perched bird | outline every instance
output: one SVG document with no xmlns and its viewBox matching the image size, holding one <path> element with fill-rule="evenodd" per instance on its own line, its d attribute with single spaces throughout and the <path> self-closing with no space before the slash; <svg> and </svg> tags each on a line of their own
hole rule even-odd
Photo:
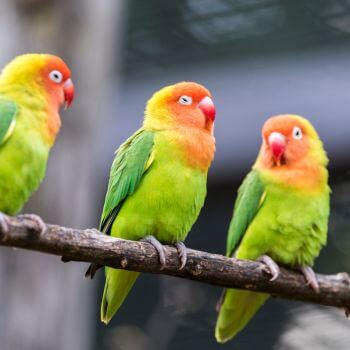
<svg viewBox="0 0 350 350">
<path fill-rule="evenodd" d="M 328 184 L 327 157 L 319 137 L 310 122 L 298 115 L 280 115 L 268 119 L 262 129 L 262 145 L 256 162 L 239 189 L 232 220 L 229 227 L 226 255 L 241 259 L 258 260 L 266 264 L 272 280 L 277 279 L 279 272 L 279 264 L 302 271 L 309 286 L 317 292 L 319 288 L 316 277 L 311 267 L 327 239 L 330 193 Z M 218 342 L 223 343 L 234 337 L 248 322 L 270 296 L 266 294 L 232 289 L 226 289 L 218 305 L 219 313 L 215 333 Z"/>
<path fill-rule="evenodd" d="M 6 231 L 8 227 L 5 213 L 12 215 L 18 213 L 24 204 L 43 179 L 50 150 L 53 145 L 61 124 L 59 113 L 60 106 L 65 103 L 67 108 L 72 103 L 74 95 L 74 88 L 71 78 L 71 72 L 65 63 L 58 57 L 47 54 L 26 54 L 17 57 L 4 67 L 0 76 L 0 210 L 0 223 L 2 230 Z M 27 213 L 24 218 L 31 220 L 42 228 L 43 224 L 39 217 Z"/>
<path fill-rule="evenodd" d="M 186 248 L 183 242 L 197 218 L 205 200 L 208 169 L 213 159 L 215 150 L 215 140 L 213 135 L 215 108 L 209 91 L 201 85 L 191 82 L 183 82 L 163 88 L 154 94 L 147 103 L 143 126 L 120 146 L 111 168 L 109 183 L 100 224 L 100 230 L 115 237 L 132 240 L 143 240 L 153 245 L 159 254 L 160 264 L 165 265 L 165 254 L 163 244 L 173 244 L 177 247 L 182 269 L 186 262 Z M 107 324 L 122 304 L 138 276 L 138 272 L 113 269 L 106 267 L 106 279 L 101 308 L 101 320 Z M 91 265 L 86 274 L 92 277 L 99 265 Z"/>
</svg>

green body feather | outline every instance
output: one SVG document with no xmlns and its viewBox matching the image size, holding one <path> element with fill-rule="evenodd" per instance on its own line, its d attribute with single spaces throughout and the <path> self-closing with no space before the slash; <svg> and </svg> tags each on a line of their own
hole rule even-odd
<svg viewBox="0 0 350 350">
<path fill-rule="evenodd" d="M 9 214 L 16 214 L 28 199 L 32 192 L 38 187 L 44 176 L 50 147 L 44 140 L 39 130 L 38 120 L 41 114 L 44 121 L 45 115 L 45 110 L 41 104 L 41 100 L 34 97 L 26 99 L 26 103 L 21 104 L 14 98 L 8 99 L 7 95 L 0 92 L 0 195 L 1 199 L 0 204 L 0 211 Z"/>
<path fill-rule="evenodd" d="M 172 244 L 178 241 L 183 241 L 199 214 L 205 200 L 206 190 L 207 171 L 189 165 L 183 157 L 178 157 L 179 147 L 175 131 L 146 131 L 142 129 L 136 133 L 121 146 L 112 167 L 109 187 L 102 216 L 102 227 L 113 236 L 126 239 L 139 240 L 148 235 L 154 235 L 161 243 Z M 120 306 L 129 292 L 139 273 L 106 268 L 106 281 L 101 308 L 101 319 L 107 324 Z"/>
<path fill-rule="evenodd" d="M 227 254 L 242 259 L 255 260 L 264 254 L 268 255 L 278 263 L 291 267 L 297 267 L 307 265 L 313 265 L 314 260 L 327 240 L 327 230 L 329 211 L 329 189 L 326 183 L 323 190 L 312 193 L 285 186 L 275 182 L 260 171 L 253 170 L 245 179 L 239 191 L 232 220 L 230 226 L 227 244 Z M 237 290 L 226 290 L 224 299 L 220 310 L 216 327 L 216 339 L 220 342 L 224 342 L 235 336 L 247 323 L 266 300 L 269 295 Z"/>
</svg>

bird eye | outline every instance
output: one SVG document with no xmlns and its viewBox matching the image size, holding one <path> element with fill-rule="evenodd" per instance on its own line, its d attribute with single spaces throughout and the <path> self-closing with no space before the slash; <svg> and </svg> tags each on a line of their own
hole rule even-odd
<svg viewBox="0 0 350 350">
<path fill-rule="evenodd" d="M 185 105 L 191 105 L 192 103 L 192 98 L 189 96 L 184 95 L 180 97 L 178 101 L 180 104 Z"/>
<path fill-rule="evenodd" d="M 54 70 L 50 72 L 49 76 L 52 81 L 56 83 L 61 83 L 63 79 L 63 76 L 61 72 L 57 70 Z"/>
<path fill-rule="evenodd" d="M 301 129 L 299 127 L 295 126 L 293 129 L 293 138 L 296 140 L 301 140 L 303 136 Z"/>
</svg>

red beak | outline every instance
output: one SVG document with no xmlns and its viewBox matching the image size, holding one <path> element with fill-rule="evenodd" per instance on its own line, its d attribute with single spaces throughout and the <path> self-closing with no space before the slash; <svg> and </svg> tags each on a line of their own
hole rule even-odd
<svg viewBox="0 0 350 350">
<path fill-rule="evenodd" d="M 216 114 L 216 111 L 215 106 L 211 98 L 207 96 L 206 96 L 199 102 L 198 107 L 203 113 L 206 117 L 207 118 L 213 122 L 214 122 Z"/>
<path fill-rule="evenodd" d="M 272 153 L 274 159 L 277 165 L 280 166 L 281 164 L 281 159 L 285 151 L 286 143 L 285 136 L 278 132 L 273 132 L 269 135 L 268 139 L 268 143 Z"/>
<path fill-rule="evenodd" d="M 74 99 L 74 86 L 72 81 L 70 78 L 66 80 L 63 86 L 64 96 L 65 105 L 65 109 L 69 108 L 72 103 Z"/>
</svg>

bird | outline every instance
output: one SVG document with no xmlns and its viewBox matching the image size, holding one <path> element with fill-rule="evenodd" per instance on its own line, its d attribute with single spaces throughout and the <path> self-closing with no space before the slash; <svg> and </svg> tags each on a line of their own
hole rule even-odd
<svg viewBox="0 0 350 350">
<path fill-rule="evenodd" d="M 262 129 L 262 143 L 257 160 L 239 188 L 232 219 L 229 226 L 226 251 L 226 256 L 263 262 L 271 276 L 271 281 L 279 277 L 280 265 L 302 271 L 307 283 L 315 292 L 319 292 L 319 285 L 312 266 L 322 247 L 326 244 L 330 206 L 330 188 L 328 184 L 327 156 L 317 132 L 309 121 L 301 116 L 288 114 L 271 117 L 266 121 Z M 226 288 L 217 306 L 218 316 L 215 331 L 216 341 L 223 343 L 231 339 L 246 326 L 249 321 L 270 296 L 267 294 Z"/>
<path fill-rule="evenodd" d="M 31 195 L 38 187 L 45 176 L 46 166 L 49 156 L 50 150 L 53 146 L 61 125 L 59 110 L 60 106 L 64 105 L 68 108 L 72 103 L 74 96 L 74 86 L 71 79 L 71 72 L 67 65 L 60 57 L 48 54 L 33 53 L 17 56 L 2 69 L 0 76 L 0 209 L 0 224 L 2 232 L 8 232 L 8 215 L 15 215 L 20 211 Z M 41 231 L 45 229 L 45 225 L 38 215 L 31 214 L 20 215 L 35 227 L 38 227 Z"/>
<path fill-rule="evenodd" d="M 147 103 L 142 127 L 123 143 L 117 151 L 111 168 L 109 182 L 100 223 L 100 231 L 115 237 L 131 240 L 140 240 L 150 243 L 156 249 L 162 268 L 167 263 L 163 244 L 175 245 L 179 253 L 180 269 L 184 268 L 187 258 L 187 250 L 183 242 L 199 214 L 204 203 L 207 190 L 207 173 L 215 154 L 214 122 L 216 114 L 215 106 L 210 92 L 203 86 L 194 82 L 182 82 L 162 88 L 156 92 Z M 108 324 L 125 299 L 140 273 L 105 267 L 106 280 L 101 305 L 101 321 Z M 100 265 L 91 264 L 85 276 L 93 277 Z"/>
</svg>

